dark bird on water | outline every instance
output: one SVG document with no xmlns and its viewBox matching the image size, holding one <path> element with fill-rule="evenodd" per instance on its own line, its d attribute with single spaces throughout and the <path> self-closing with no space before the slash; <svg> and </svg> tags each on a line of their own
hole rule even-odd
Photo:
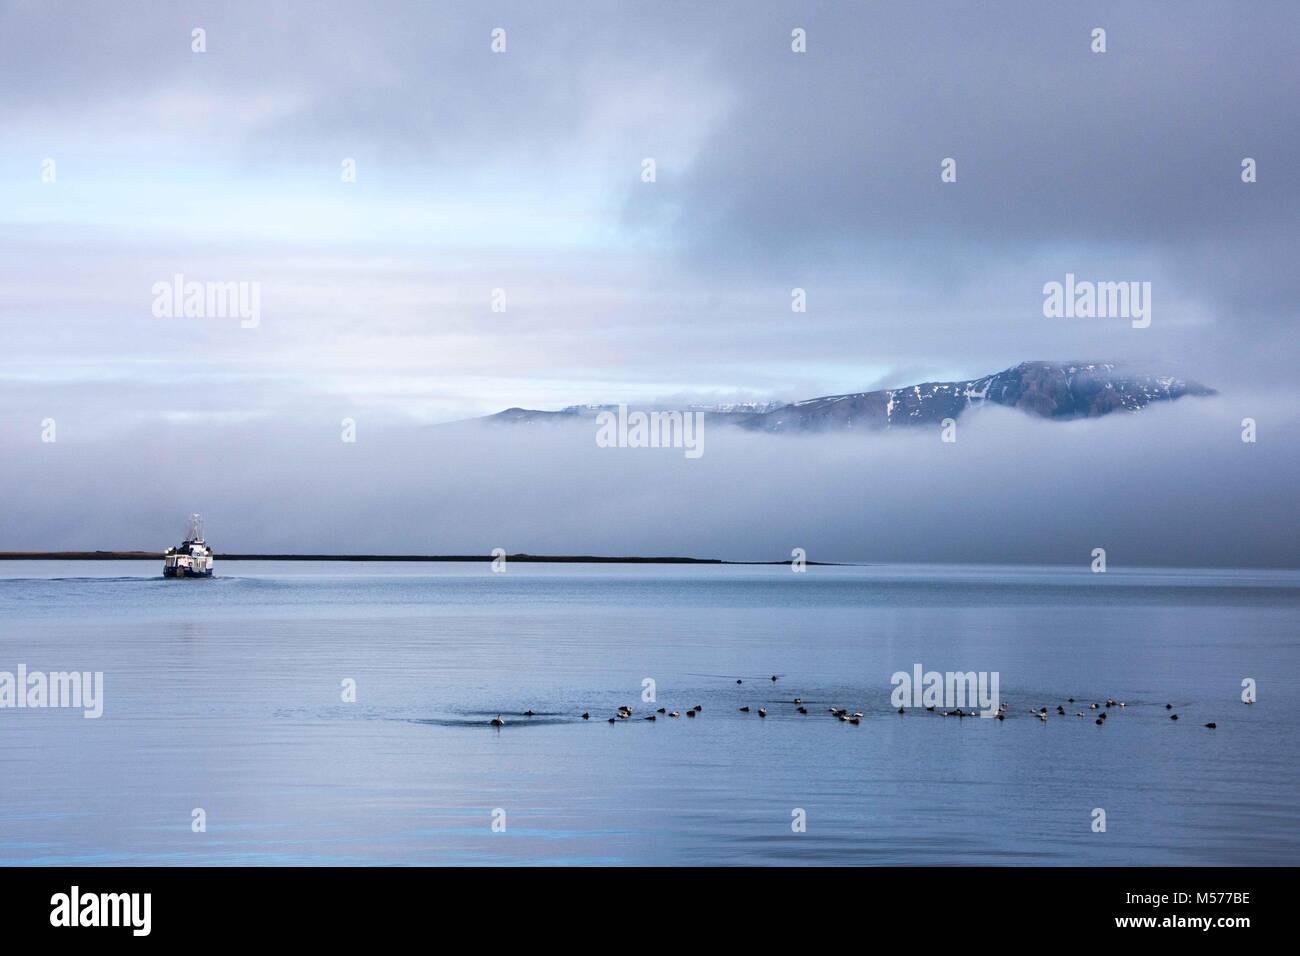
<svg viewBox="0 0 1300 956">
<path fill-rule="evenodd" d="M 848 722 L 853 725 L 860 725 L 860 719 L 856 717 L 852 717 L 854 718 L 850 718 Z"/>
<path fill-rule="evenodd" d="M 582 719 L 587 720 L 588 720 L 590 716 L 588 712 L 584 712 L 582 715 Z"/>
<path fill-rule="evenodd" d="M 528 710 L 524 712 L 524 716 L 530 717 L 535 716 L 534 712 L 530 710 Z"/>
<path fill-rule="evenodd" d="M 1209 722 L 1204 725 L 1207 729 L 1215 729 L 1217 726 L 1217 724 L 1213 722 Z"/>
<path fill-rule="evenodd" d="M 1001 721 L 1005 720 L 1005 716 L 1002 712 L 998 712 L 995 716 L 997 720 Z"/>
<path fill-rule="evenodd" d="M 503 727 L 505 723 L 501 716 L 497 715 L 490 723 L 493 727 Z"/>
<path fill-rule="evenodd" d="M 736 679 L 736 684 L 742 684 L 744 680 L 740 679 Z"/>
<path fill-rule="evenodd" d="M 643 718 L 644 720 L 649 721 L 654 721 L 658 718 L 654 713 Z"/>
<path fill-rule="evenodd" d="M 1179 718 L 1177 714 L 1171 714 L 1170 717 L 1171 720 L 1178 720 Z"/>
<path fill-rule="evenodd" d="M 746 713 L 750 712 L 750 708 L 748 706 L 744 706 L 739 708 L 740 713 L 741 712 Z"/>
<path fill-rule="evenodd" d="M 667 712 L 665 708 L 659 708 L 657 712 L 660 714 L 664 714 Z"/>
<path fill-rule="evenodd" d="M 608 719 L 608 721 L 611 725 L 616 723 L 616 719 L 612 717 Z"/>
<path fill-rule="evenodd" d="M 1098 718 L 1095 722 L 1099 726 L 1104 724 L 1104 720 L 1102 718 Z"/>
<path fill-rule="evenodd" d="M 808 712 L 806 708 L 800 705 L 797 709 L 800 714 L 806 715 Z"/>
<path fill-rule="evenodd" d="M 760 717 L 766 717 L 767 713 L 765 709 L 760 707 L 757 712 Z"/>
<path fill-rule="evenodd" d="M 1167 703 L 1166 706 L 1166 710 L 1171 710 L 1172 708 L 1172 704 Z"/>
<path fill-rule="evenodd" d="M 689 718 L 694 718 L 696 715 L 696 711 L 692 710 L 688 710 L 685 715 Z"/>
<path fill-rule="evenodd" d="M 900 714 L 905 714 L 905 708 L 900 706 L 897 712 Z"/>
<path fill-rule="evenodd" d="M 778 680 L 778 676 L 776 675 L 772 675 L 770 679 L 772 682 L 776 682 Z"/>
</svg>

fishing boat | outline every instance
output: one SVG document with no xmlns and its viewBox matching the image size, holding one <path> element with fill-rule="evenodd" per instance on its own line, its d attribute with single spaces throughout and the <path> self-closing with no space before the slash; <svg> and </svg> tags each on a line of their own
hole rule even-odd
<svg viewBox="0 0 1300 956">
<path fill-rule="evenodd" d="M 189 517 L 189 528 L 186 538 L 180 546 L 168 548 L 164 555 L 163 575 L 168 578 L 179 577 L 211 577 L 213 573 L 214 558 L 211 550 L 204 540 L 202 530 L 202 516 L 196 512 Z"/>
</svg>

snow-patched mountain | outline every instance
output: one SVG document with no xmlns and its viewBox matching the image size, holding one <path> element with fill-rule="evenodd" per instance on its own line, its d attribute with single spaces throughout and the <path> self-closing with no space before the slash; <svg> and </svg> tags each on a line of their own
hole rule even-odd
<svg viewBox="0 0 1300 956">
<path fill-rule="evenodd" d="M 928 382 L 907 387 L 811 399 L 787 405 L 745 420 L 744 426 L 769 431 L 811 431 L 852 428 L 884 428 L 922 424 L 940 424 L 946 417 L 955 419 L 967 410 L 991 404 L 1019 409 L 1035 416 L 1053 419 L 1096 417 L 1122 410 L 1136 412 L 1154 402 L 1174 400 L 1185 395 L 1213 396 L 1214 389 L 1168 376 L 1134 374 L 1113 363 L 1057 363 L 1034 361 L 974 380 L 955 382 Z"/>
<path fill-rule="evenodd" d="M 954 382 L 929 382 L 906 387 L 815 398 L 789 404 L 746 403 L 716 406 L 673 406 L 672 410 L 704 412 L 709 419 L 728 421 L 748 429 L 773 432 L 881 429 L 919 425 L 939 425 L 945 418 L 957 418 L 966 411 L 991 404 L 1019 409 L 1034 416 L 1058 420 L 1102 416 L 1119 410 L 1137 412 L 1153 402 L 1171 401 L 1185 395 L 1204 396 L 1216 394 L 1214 389 L 1172 377 L 1133 373 L 1114 363 L 1059 363 L 1032 361 L 974 380 Z M 573 420 L 618 408 L 612 405 L 583 405 L 550 412 L 513 408 L 488 417 L 489 422 L 518 423 Z"/>
</svg>

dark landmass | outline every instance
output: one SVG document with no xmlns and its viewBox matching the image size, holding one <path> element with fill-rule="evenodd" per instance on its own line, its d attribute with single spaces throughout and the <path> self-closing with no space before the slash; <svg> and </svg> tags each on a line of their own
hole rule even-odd
<svg viewBox="0 0 1300 956">
<path fill-rule="evenodd" d="M 898 388 L 822 397 L 786 404 L 744 404 L 713 406 L 647 407 L 642 410 L 701 411 L 710 422 L 725 422 L 747 429 L 769 433 L 891 429 L 924 425 L 937 426 L 947 419 L 991 405 L 1013 408 L 1036 417 L 1057 420 L 1100 417 L 1118 411 L 1136 413 L 1153 403 L 1172 401 L 1185 396 L 1211 396 L 1217 394 L 1212 388 L 1166 375 L 1142 374 L 1114 363 L 1030 361 L 978 379 L 956 382 L 931 382 Z M 482 420 L 503 425 L 531 425 L 580 420 L 618 409 L 616 405 L 582 405 L 551 412 L 511 408 Z"/>
<path fill-rule="evenodd" d="M 442 562 L 490 562 L 495 559 L 490 555 L 378 555 L 356 554 L 217 554 L 214 559 L 223 561 Z M 730 561 L 719 559 L 668 556 L 664 557 L 578 555 L 574 556 L 511 554 L 505 556 L 506 562 L 529 563 L 653 564 L 748 565 L 789 565 L 792 561 Z M 0 560 L 161 560 L 163 552 L 123 551 L 65 551 L 53 552 L 31 551 L 0 552 Z M 834 562 L 805 561 L 809 565 L 830 565 Z"/>
</svg>

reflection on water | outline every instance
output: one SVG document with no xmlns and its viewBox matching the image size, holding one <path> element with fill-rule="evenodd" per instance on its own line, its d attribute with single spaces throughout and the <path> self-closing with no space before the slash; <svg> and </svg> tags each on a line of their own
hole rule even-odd
<svg viewBox="0 0 1300 956">
<path fill-rule="evenodd" d="M 1143 864 L 1294 863 L 1299 849 L 1300 574 L 1259 572 L 1136 572 L 1006 568 L 813 568 L 799 576 L 782 567 L 513 565 L 502 575 L 485 565 L 225 564 L 213 581 L 164 581 L 149 562 L 77 563 L 0 562 L 0 669 L 104 671 L 105 716 L 85 721 L 78 711 L 0 709 L 0 860 L 8 863 L 115 864 L 514 863 Z M 919 663 L 929 670 L 998 671 L 1008 720 L 962 719 L 890 707 L 890 675 Z M 1260 703 L 1248 708 L 1239 698 L 1242 678 L 1257 679 Z M 1099 728 L 1087 704 L 1124 699 Z M 832 718 L 830 706 L 864 713 L 859 727 Z M 207 832 L 191 832 L 192 809 L 205 809 Z M 1091 832 L 1095 807 L 1106 809 L 1107 832 Z M 793 810 L 806 811 L 807 832 L 792 831 Z M 656 702 L 641 700 L 645 679 L 654 680 Z M 344 681 L 355 681 L 356 702 L 343 702 Z M 496 809 L 504 810 L 505 832 L 491 829 Z M 621 704 L 634 712 L 609 724 Z"/>
</svg>

